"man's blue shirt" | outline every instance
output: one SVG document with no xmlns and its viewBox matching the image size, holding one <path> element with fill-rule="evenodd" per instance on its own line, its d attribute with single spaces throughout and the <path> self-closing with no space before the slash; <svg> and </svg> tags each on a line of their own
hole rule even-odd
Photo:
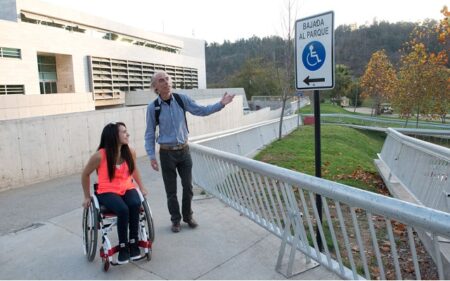
<svg viewBox="0 0 450 281">
<path fill-rule="evenodd" d="M 159 126 L 159 135 L 157 138 L 155 134 L 156 129 L 155 110 L 154 101 L 150 102 L 147 108 L 146 119 L 147 123 L 145 133 L 145 149 L 150 159 L 156 159 L 155 154 L 155 139 L 159 144 L 172 145 L 177 145 L 186 143 L 188 139 L 188 132 L 185 121 L 184 111 L 175 99 L 172 93 L 170 103 L 165 102 L 158 96 L 158 100 L 160 105 Z M 198 105 L 195 101 L 188 96 L 181 94 L 179 94 L 184 104 L 185 110 L 190 113 L 197 116 L 206 116 L 221 110 L 224 106 L 219 102 L 211 105 L 205 106 Z"/>
</svg>

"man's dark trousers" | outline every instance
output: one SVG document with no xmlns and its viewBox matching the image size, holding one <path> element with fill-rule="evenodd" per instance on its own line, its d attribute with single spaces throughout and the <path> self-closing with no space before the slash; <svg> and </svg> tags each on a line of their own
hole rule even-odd
<svg viewBox="0 0 450 281">
<path fill-rule="evenodd" d="M 188 145 L 184 148 L 179 150 L 166 150 L 160 149 L 160 160 L 162 172 L 167 198 L 168 207 L 172 223 L 179 223 L 181 219 L 179 204 L 177 198 L 177 171 L 180 176 L 183 188 L 182 203 L 182 212 L 183 220 L 186 221 L 190 220 L 192 216 L 191 202 L 193 197 L 192 176 L 192 161 Z"/>
</svg>

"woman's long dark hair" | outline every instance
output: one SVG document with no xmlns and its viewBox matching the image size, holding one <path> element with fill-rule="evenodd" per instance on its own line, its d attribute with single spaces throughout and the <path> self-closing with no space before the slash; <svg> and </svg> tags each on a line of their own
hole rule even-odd
<svg viewBox="0 0 450 281">
<path fill-rule="evenodd" d="M 123 126 L 126 128 L 125 124 L 121 122 L 114 123 L 110 123 L 104 127 L 102 132 L 99 146 L 97 150 L 104 148 L 106 153 L 107 164 L 108 170 L 108 175 L 111 182 L 114 177 L 116 161 L 119 151 L 118 152 L 119 138 L 119 126 Z M 128 145 L 122 145 L 120 153 L 122 159 L 127 163 L 130 175 L 134 172 L 134 161 L 130 149 Z"/>
</svg>

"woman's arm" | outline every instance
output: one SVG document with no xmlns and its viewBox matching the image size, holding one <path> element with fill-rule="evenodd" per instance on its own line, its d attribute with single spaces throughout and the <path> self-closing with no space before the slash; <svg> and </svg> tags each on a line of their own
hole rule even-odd
<svg viewBox="0 0 450 281">
<path fill-rule="evenodd" d="M 141 177 L 136 160 L 136 154 L 134 150 L 130 148 L 130 152 L 131 151 L 134 163 L 134 170 L 132 175 L 134 179 L 138 185 L 141 192 L 143 196 L 146 196 L 148 193 L 143 184 Z"/>
<path fill-rule="evenodd" d="M 98 151 L 92 155 L 85 167 L 83 171 L 81 176 L 81 180 L 84 196 L 83 204 L 82 204 L 84 208 L 88 208 L 90 204 L 90 200 L 91 196 L 90 191 L 90 175 L 93 171 L 97 169 L 100 164 L 101 160 L 101 155 Z"/>
</svg>

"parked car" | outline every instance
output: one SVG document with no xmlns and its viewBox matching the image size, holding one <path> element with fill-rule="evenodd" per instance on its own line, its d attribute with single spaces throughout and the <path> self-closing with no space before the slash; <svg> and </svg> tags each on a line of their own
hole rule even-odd
<svg viewBox="0 0 450 281">
<path fill-rule="evenodd" d="M 390 103 L 383 103 L 379 106 L 381 106 L 380 110 L 382 114 L 392 114 L 393 112 L 393 110 Z"/>
</svg>

